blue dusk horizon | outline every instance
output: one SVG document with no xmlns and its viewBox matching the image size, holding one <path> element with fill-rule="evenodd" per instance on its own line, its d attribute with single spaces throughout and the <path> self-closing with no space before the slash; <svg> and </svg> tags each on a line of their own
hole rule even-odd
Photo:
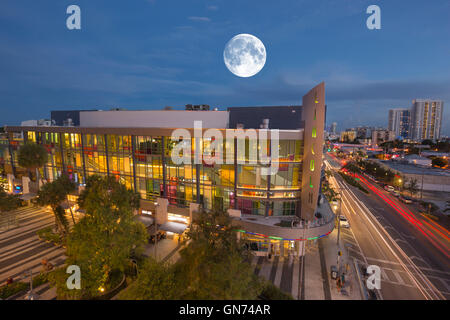
<svg viewBox="0 0 450 320">
<path fill-rule="evenodd" d="M 50 118 L 50 110 L 126 108 L 130 110 L 161 109 L 168 105 L 181 110 L 185 104 L 207 104 L 222 110 L 235 106 L 299 105 L 308 90 L 324 80 L 326 87 L 327 123 L 337 122 L 339 130 L 362 125 L 387 127 L 389 108 L 410 108 L 413 99 L 436 99 L 444 101 L 444 115 L 442 123 L 442 135 L 449 136 L 450 98 L 450 23 L 449 18 L 450 2 L 445 0 L 424 1 L 344 0 L 302 0 L 272 1 L 202 0 L 182 1 L 138 0 L 130 2 L 114 2 L 102 0 L 49 1 L 22 1 L 4 0 L 0 5 L 0 125 L 17 125 L 24 120 Z M 224 62 L 223 52 L 228 41 L 240 33 L 252 34 L 261 40 L 267 52 L 267 58 L 261 71 L 252 77 L 242 78 L 230 72 Z M 81 8 L 81 30 L 69 30 L 66 25 L 67 7 L 75 4 Z M 368 5 L 377 4 L 381 10 L 381 29 L 369 30 L 366 25 Z"/>
</svg>

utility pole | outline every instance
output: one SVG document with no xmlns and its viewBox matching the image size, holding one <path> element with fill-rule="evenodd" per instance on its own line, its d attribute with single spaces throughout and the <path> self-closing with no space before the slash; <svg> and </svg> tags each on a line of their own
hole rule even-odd
<svg viewBox="0 0 450 320">
<path fill-rule="evenodd" d="M 338 216 L 338 226 L 337 243 L 337 244 L 339 248 L 340 232 L 340 224 L 341 208 L 342 204 L 340 196 L 338 199 L 339 203 Z"/>
</svg>

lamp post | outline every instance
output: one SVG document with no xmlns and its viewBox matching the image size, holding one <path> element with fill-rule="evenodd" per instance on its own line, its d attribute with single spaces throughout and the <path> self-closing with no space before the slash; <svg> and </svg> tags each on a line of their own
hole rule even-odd
<svg viewBox="0 0 450 320">
<path fill-rule="evenodd" d="M 39 295 L 35 294 L 33 291 L 32 275 L 32 271 L 31 269 L 27 271 L 31 272 L 30 273 L 30 289 L 27 293 L 25 297 L 25 300 L 37 300 L 39 299 Z"/>
<path fill-rule="evenodd" d="M 337 216 L 338 224 L 338 231 L 337 240 L 337 244 L 339 247 L 340 231 L 340 222 L 341 208 L 342 202 L 341 204 L 341 199 L 340 197 L 338 198 L 337 199 L 339 203 L 339 206 L 335 204 L 334 203 L 333 208 L 335 211 Z"/>
</svg>

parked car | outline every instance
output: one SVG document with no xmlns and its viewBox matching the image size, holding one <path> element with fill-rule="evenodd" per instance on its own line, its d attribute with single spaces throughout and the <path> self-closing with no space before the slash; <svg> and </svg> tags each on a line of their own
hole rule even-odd
<svg viewBox="0 0 450 320">
<path fill-rule="evenodd" d="M 412 199 L 412 198 L 405 196 L 401 196 L 400 199 L 403 203 L 405 203 L 409 204 L 413 202 Z"/>
<path fill-rule="evenodd" d="M 346 217 L 342 215 L 339 216 L 340 224 L 341 226 L 345 228 L 349 228 L 350 226 L 348 221 Z"/>
<path fill-rule="evenodd" d="M 384 189 L 389 192 L 393 192 L 395 190 L 393 186 L 387 185 L 386 186 L 385 184 Z"/>
<path fill-rule="evenodd" d="M 395 190 L 392 192 L 395 197 L 400 197 L 400 192 L 396 190 Z"/>
</svg>

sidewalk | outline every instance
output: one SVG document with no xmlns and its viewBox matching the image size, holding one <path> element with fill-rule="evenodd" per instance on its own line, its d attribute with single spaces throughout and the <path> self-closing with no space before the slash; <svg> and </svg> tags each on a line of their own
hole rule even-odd
<svg viewBox="0 0 450 320">
<path fill-rule="evenodd" d="M 343 242 L 341 241 L 341 247 L 342 255 L 339 259 L 339 264 L 342 271 L 346 272 L 345 277 L 345 283 L 341 291 L 338 290 L 336 280 L 331 279 L 331 265 L 338 267 L 337 259 L 339 250 L 337 244 L 337 228 L 331 234 L 326 237 L 319 240 L 315 243 L 311 243 L 306 247 L 305 264 L 304 296 L 305 300 L 362 300 L 358 282 L 353 265 L 353 261 L 349 259 L 347 249 L 343 247 Z"/>
<path fill-rule="evenodd" d="M 167 262 L 170 263 L 174 263 L 178 260 L 179 256 L 179 251 L 189 242 L 186 241 L 179 243 L 171 239 L 163 239 L 158 242 L 157 247 L 157 261 Z M 149 257 L 154 257 L 154 244 L 147 244 L 144 252 L 143 255 Z M 121 291 L 117 294 L 110 300 L 118 300 L 118 297 Z"/>
<path fill-rule="evenodd" d="M 331 296 L 331 300 L 362 300 L 362 298 L 357 277 L 354 268 L 352 259 L 348 255 L 348 249 L 344 247 L 342 237 L 340 240 L 340 250 L 337 245 L 337 229 L 334 229 L 332 233 L 326 237 L 318 240 L 322 242 L 325 260 L 327 279 Z M 337 287 L 336 280 L 331 279 L 331 266 L 335 265 L 337 268 L 338 254 L 339 249 L 342 253 L 342 255 L 339 259 L 339 264 L 342 272 L 345 272 L 345 283 L 343 287 L 344 290 L 339 291 Z"/>
<path fill-rule="evenodd" d="M 179 243 L 172 239 L 166 239 L 161 240 L 157 242 L 156 246 L 156 261 L 167 261 L 173 263 L 178 259 L 179 255 L 178 251 L 187 243 L 183 242 Z M 145 247 L 143 254 L 144 256 L 149 257 L 155 258 L 155 244 L 149 242 Z"/>
<path fill-rule="evenodd" d="M 336 243 L 337 237 L 337 230 L 334 230 L 330 235 L 314 242 L 308 242 L 305 249 L 305 255 L 299 258 L 291 256 L 287 257 L 274 257 L 270 260 L 262 256 L 253 256 L 251 263 L 255 270 L 255 274 L 269 281 L 286 293 L 290 294 L 294 299 L 305 300 L 360 300 L 362 299 L 352 260 L 348 258 L 346 250 L 341 250 L 343 254 L 340 258 L 340 264 L 344 271 L 346 264 L 350 265 L 346 273 L 344 290 L 338 291 L 336 280 L 331 280 L 331 266 L 337 264 L 338 247 Z"/>
</svg>

